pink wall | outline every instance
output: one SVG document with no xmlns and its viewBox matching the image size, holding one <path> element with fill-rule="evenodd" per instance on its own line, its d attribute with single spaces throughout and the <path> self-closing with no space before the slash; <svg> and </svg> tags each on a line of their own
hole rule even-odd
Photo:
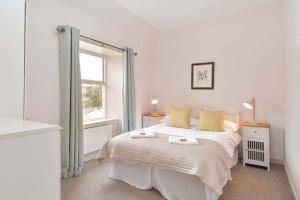
<svg viewBox="0 0 300 200">
<path fill-rule="evenodd" d="M 128 46 L 134 49 L 140 55 L 135 58 L 136 80 L 137 110 L 138 124 L 141 124 L 141 113 L 145 111 L 146 102 L 144 99 L 146 91 L 143 83 L 147 75 L 145 70 L 149 65 L 149 40 L 156 34 L 156 30 L 151 26 L 128 12 L 112 1 L 108 0 L 29 0 L 28 40 L 27 83 L 26 114 L 27 119 L 55 124 L 59 124 L 59 71 L 58 36 L 56 30 L 57 25 L 65 24 L 74 26 L 80 29 L 83 35 L 122 47 Z"/>
<path fill-rule="evenodd" d="M 26 117 L 32 120 L 57 124 L 59 123 L 59 95 L 58 40 L 55 28 L 60 24 L 68 24 L 80 28 L 83 35 L 97 39 L 123 47 L 128 46 L 134 48 L 139 54 L 135 59 L 136 86 L 137 98 L 137 124 L 140 125 L 140 115 L 150 109 L 150 100 L 153 95 L 158 96 L 160 100 L 159 108 L 166 113 L 171 104 L 182 106 L 208 105 L 229 111 L 241 111 L 245 113 L 243 117 L 247 119 L 247 111 L 241 106 L 242 102 L 254 96 L 257 98 L 257 120 L 272 123 L 271 138 L 271 158 L 282 159 L 283 139 L 283 37 L 282 28 L 283 24 L 282 5 L 278 4 L 268 7 L 225 16 L 178 29 L 160 33 L 151 26 L 128 12 L 112 1 L 106 0 L 64 0 L 30 0 L 29 7 L 27 79 Z M 190 90 L 191 63 L 212 61 L 216 62 L 215 81 L 215 89 L 210 91 Z"/>
<path fill-rule="evenodd" d="M 286 86 L 285 89 L 285 162 L 287 171 L 294 190 L 295 195 L 300 199 L 300 173 L 299 169 L 300 163 L 300 129 L 299 125 L 300 117 L 300 77 L 299 79 L 300 71 L 300 6 L 300 2 L 297 0 L 287 0 L 285 4 L 285 19 L 284 28 L 285 32 L 284 36 L 285 40 L 285 55 L 284 59 L 285 63 Z"/>
<path fill-rule="evenodd" d="M 261 122 L 267 122 L 272 124 L 271 135 L 271 158 L 282 160 L 283 154 L 283 57 L 283 45 L 282 24 L 283 20 L 282 9 L 282 4 L 277 4 L 270 7 L 262 8 L 232 15 L 223 16 L 222 18 L 215 18 L 202 23 L 191 25 L 178 29 L 165 32 L 155 39 L 153 49 L 155 62 L 148 71 L 150 79 L 149 84 L 150 91 L 148 99 L 152 96 L 157 96 L 160 100 L 159 109 L 167 114 L 170 105 L 186 106 L 207 105 L 220 109 L 224 109 L 228 111 L 241 111 L 246 113 L 243 116 L 245 121 L 247 118 L 247 110 L 242 107 L 242 102 L 252 97 L 256 97 L 257 103 L 257 120 Z M 215 90 L 191 90 L 191 64 L 199 62 L 208 62 L 211 61 L 215 62 Z"/>
<path fill-rule="evenodd" d="M 115 135 L 122 133 L 123 108 L 122 100 L 123 80 L 123 54 L 120 53 L 119 55 L 106 55 L 106 101 L 106 109 L 107 107 L 106 113 L 108 118 L 114 118 L 118 119 L 117 124 Z"/>
</svg>

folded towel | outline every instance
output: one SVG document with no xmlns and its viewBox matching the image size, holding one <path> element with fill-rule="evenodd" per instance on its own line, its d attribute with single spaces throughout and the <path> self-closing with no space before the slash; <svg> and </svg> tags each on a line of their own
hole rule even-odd
<svg viewBox="0 0 300 200">
<path fill-rule="evenodd" d="M 140 130 L 136 130 L 138 131 L 134 131 L 130 133 L 130 137 L 133 138 L 152 138 L 156 137 L 155 133 L 148 131 Z"/>
<path fill-rule="evenodd" d="M 173 136 L 169 136 L 169 144 L 183 144 L 194 145 L 198 144 L 198 142 L 196 138 L 190 137 L 185 137 Z"/>
</svg>

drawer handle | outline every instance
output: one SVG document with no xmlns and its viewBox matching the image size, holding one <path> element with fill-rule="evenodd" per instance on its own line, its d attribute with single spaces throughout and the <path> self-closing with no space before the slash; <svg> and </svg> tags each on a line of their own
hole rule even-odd
<svg viewBox="0 0 300 200">
<path fill-rule="evenodd" d="M 253 132 L 256 133 L 256 131 Z"/>
</svg>

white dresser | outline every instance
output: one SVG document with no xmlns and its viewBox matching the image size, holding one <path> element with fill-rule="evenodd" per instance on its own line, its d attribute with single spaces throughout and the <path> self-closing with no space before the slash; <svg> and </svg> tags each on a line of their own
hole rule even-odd
<svg viewBox="0 0 300 200">
<path fill-rule="evenodd" d="M 60 128 L 56 126 L 16 119 L 4 118 L 0 118 L 0 199 L 7 200 L 60 200 L 60 168 Z"/>
<path fill-rule="evenodd" d="M 269 145 L 270 125 L 268 124 L 261 124 L 263 123 L 258 124 L 242 123 L 241 126 L 242 126 L 243 136 L 243 161 L 244 167 L 246 164 L 250 164 L 257 165 L 267 167 L 268 171 L 270 170 L 270 166 Z"/>
</svg>

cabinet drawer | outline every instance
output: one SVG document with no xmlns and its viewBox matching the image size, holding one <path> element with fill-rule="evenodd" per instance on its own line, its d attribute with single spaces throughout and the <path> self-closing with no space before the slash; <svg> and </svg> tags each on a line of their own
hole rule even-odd
<svg viewBox="0 0 300 200">
<path fill-rule="evenodd" d="M 156 123 L 154 122 L 158 121 L 160 120 L 156 117 L 144 117 L 144 122 L 151 123 Z"/>
<path fill-rule="evenodd" d="M 264 128 L 247 127 L 245 129 L 244 127 L 244 132 L 242 133 L 244 133 L 246 138 L 258 139 L 265 140 L 268 136 L 268 129 Z"/>
<path fill-rule="evenodd" d="M 144 128 L 158 124 L 159 122 L 163 117 L 156 117 L 144 116 L 143 119 L 143 128 Z"/>
</svg>

